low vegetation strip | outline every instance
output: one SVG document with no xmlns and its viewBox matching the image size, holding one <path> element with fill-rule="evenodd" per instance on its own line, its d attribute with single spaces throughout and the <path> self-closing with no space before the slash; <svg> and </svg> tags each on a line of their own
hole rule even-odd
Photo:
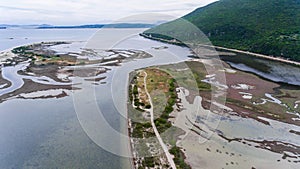
<svg viewBox="0 0 300 169">
<path fill-rule="evenodd" d="M 177 97 L 176 88 L 177 84 L 174 78 L 164 71 L 157 68 L 148 68 L 137 72 L 132 81 L 129 87 L 129 98 L 130 102 L 129 106 L 133 106 L 136 114 L 140 114 L 144 118 L 144 122 L 137 122 L 131 121 L 132 131 L 130 134 L 131 137 L 146 139 L 150 137 L 155 137 L 154 131 L 150 121 L 151 116 L 147 116 L 147 112 L 149 109 L 153 110 L 154 118 L 154 123 L 157 129 L 158 133 L 163 133 L 172 127 L 172 123 L 169 121 L 170 115 L 176 102 Z M 173 141 L 171 145 L 168 141 L 167 143 L 168 147 L 172 149 L 176 149 L 176 151 L 169 151 L 168 153 L 164 153 L 163 157 L 158 158 L 153 156 L 144 158 L 135 157 L 134 161 L 136 168 L 155 168 L 155 166 L 166 166 L 167 169 L 170 165 L 165 155 L 170 153 L 174 156 L 173 160 L 177 168 L 188 168 L 188 165 L 184 161 L 185 158 L 182 151 L 175 145 L 176 141 Z M 154 103 L 152 108 L 148 97 L 150 97 Z M 132 142 L 132 147 L 137 147 L 137 142 Z M 144 83 L 141 83 L 143 79 L 145 79 Z M 148 91 L 149 92 L 149 96 L 147 96 Z M 147 90 L 144 90 L 146 86 Z M 150 149 L 148 146 L 148 152 Z"/>
</svg>

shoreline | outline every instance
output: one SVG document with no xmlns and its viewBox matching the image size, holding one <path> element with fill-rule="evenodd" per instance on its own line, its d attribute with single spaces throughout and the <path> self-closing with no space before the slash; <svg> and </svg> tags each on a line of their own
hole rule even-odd
<svg viewBox="0 0 300 169">
<path fill-rule="evenodd" d="M 275 61 L 279 62 L 284 63 L 290 64 L 296 66 L 300 66 L 300 62 L 294 61 L 279 57 L 275 57 L 262 54 L 246 51 L 243 51 L 241 50 L 228 48 L 217 46 L 202 45 L 200 46 L 208 47 L 212 47 L 216 49 L 218 49 L 234 52 L 248 55 L 264 59 Z"/>
<path fill-rule="evenodd" d="M 129 136 L 129 151 L 130 149 L 131 153 L 133 153 L 132 145 L 131 144 L 131 140 Z M 129 131 L 130 127 L 130 125 L 127 121 L 126 125 L 127 123 L 127 131 L 128 135 L 130 135 L 130 129 Z M 130 158 L 130 162 L 133 166 L 134 168 L 134 163 L 133 165 L 134 161 L 134 158 Z M 127 111 L 127 118 L 128 116 L 128 109 Z"/>
<path fill-rule="evenodd" d="M 58 40 L 60 41 L 56 40 L 47 40 L 45 41 L 41 41 L 31 42 L 25 43 L 21 45 L 13 46 L 13 47 L 2 50 L 0 50 L 0 54 L 3 53 L 12 51 L 13 49 L 26 46 L 39 44 L 44 43 L 52 43 L 65 42 L 69 43 L 78 42 L 85 42 L 82 40 Z"/>
<path fill-rule="evenodd" d="M 214 46 L 201 44 L 200 46 L 212 48 L 217 49 L 224 50 L 237 53 L 246 54 L 250 56 L 252 56 L 264 59 L 275 61 L 279 62 L 284 63 L 290 64 L 296 66 L 300 66 L 300 62 L 295 61 L 286 59 L 285 58 L 269 56 L 267 55 L 257 53 L 246 51 L 244 51 L 236 49 L 227 48 L 219 46 Z M 183 46 L 194 45 L 192 44 L 186 44 L 188 45 L 183 44 L 180 42 L 175 41 L 175 42 L 168 40 L 160 38 L 152 37 L 149 36 L 143 33 L 141 33 L 140 36 L 153 40 L 154 40 L 166 43 L 176 45 Z"/>
</svg>

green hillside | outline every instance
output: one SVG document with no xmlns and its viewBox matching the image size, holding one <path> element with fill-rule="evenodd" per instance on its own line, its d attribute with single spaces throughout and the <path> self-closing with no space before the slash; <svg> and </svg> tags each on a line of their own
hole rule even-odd
<svg viewBox="0 0 300 169">
<path fill-rule="evenodd" d="M 300 61 L 300 0 L 221 0 L 207 6 L 197 9 L 191 13 L 182 18 L 185 19 L 197 26 L 200 30 L 204 32 L 214 45 L 254 52 L 268 55 L 281 56 L 295 60 Z M 181 26 L 183 22 L 181 19 L 176 19 L 178 20 L 163 24 L 147 31 L 144 33 L 158 33 L 170 35 L 175 34 L 184 34 L 184 30 Z M 189 38 L 189 36 L 185 36 L 184 37 Z"/>
</svg>

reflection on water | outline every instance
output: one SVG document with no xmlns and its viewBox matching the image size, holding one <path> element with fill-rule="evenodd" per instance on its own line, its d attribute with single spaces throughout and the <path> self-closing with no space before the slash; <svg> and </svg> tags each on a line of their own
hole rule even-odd
<svg viewBox="0 0 300 169">
<path fill-rule="evenodd" d="M 221 58 L 231 65 L 233 67 L 237 69 L 245 71 L 254 73 L 264 78 L 277 82 L 281 82 L 300 86 L 300 67 L 274 61 L 257 58 L 251 56 L 239 54 L 235 55 L 237 56 L 221 56 Z"/>
<path fill-rule="evenodd" d="M 93 142 L 86 134 L 81 127 L 74 109 L 72 96 L 78 92 L 91 90 L 96 96 L 97 103 L 102 109 L 105 120 L 117 131 L 126 133 L 126 125 L 127 119 L 123 119 L 126 112 L 119 112 L 113 105 L 112 98 L 106 95 L 110 92 L 110 84 L 113 80 L 112 76 L 115 71 L 115 67 L 107 73 L 100 76 L 107 76 L 103 81 L 109 84 L 95 85 L 93 81 L 86 81 L 83 76 L 81 83 L 73 86 L 83 89 L 78 91 L 68 92 L 67 96 L 58 99 L 54 98 L 30 99 L 39 93 L 31 93 L 24 95 L 24 99 L 15 98 L 11 98 L 5 101 L 0 104 L 0 168 L 86 168 L 130 168 L 130 164 L 128 159 L 117 156 L 104 150 Z M 170 51 L 165 51 L 167 54 L 159 60 L 159 52 L 151 48 L 154 46 L 162 46 L 162 43 L 149 40 L 137 36 L 132 38 L 128 43 L 124 42 L 118 45 L 118 49 L 151 49 L 157 58 L 140 59 L 134 60 L 129 60 L 123 65 L 127 65 L 124 70 L 122 66 L 117 68 L 120 74 L 116 75 L 117 82 L 123 86 L 116 88 L 116 93 L 121 92 L 122 95 L 115 100 L 118 103 L 126 105 L 127 99 L 126 98 L 127 86 L 123 83 L 128 80 L 126 72 L 130 72 L 134 69 L 150 65 L 159 64 L 161 60 L 166 64 L 170 62 L 172 55 L 170 53 L 174 52 L 184 58 L 190 54 L 190 51 L 186 48 L 169 45 Z M 24 85 L 24 79 L 30 79 L 35 82 L 42 84 L 60 85 L 69 83 L 57 82 L 46 76 L 37 77 L 33 75 L 24 75 L 18 74 L 18 70 L 25 70 L 29 63 L 22 63 L 18 65 L 2 68 L 2 77 L 12 82 L 11 86 L 0 90 L 1 95 L 9 93 L 18 89 Z M 121 148 L 120 140 L 107 140 L 115 144 L 116 149 Z M 86 100 L 87 106 L 84 110 L 89 111 L 89 100 L 92 96 L 85 93 Z M 108 40 L 111 35 L 116 34 L 116 31 L 110 30 L 104 35 Z M 109 131 L 98 130 L 103 138 L 110 135 Z M 61 46 L 63 49 L 57 48 L 55 50 L 67 50 L 68 46 Z M 72 50 L 77 51 L 74 46 L 73 45 Z M 40 92 L 39 96 L 44 94 Z M 80 45 L 75 46 L 80 48 Z M 70 80 L 75 80 L 71 77 Z"/>
<path fill-rule="evenodd" d="M 44 99 L 10 99 L 0 104 L 0 168 L 108 168 L 129 168 L 128 159 L 117 156 L 104 150 L 93 142 L 86 134 L 81 127 L 74 109 L 72 93 L 68 96 L 56 99 L 52 98 Z M 83 89 L 78 91 L 73 91 L 73 94 L 79 96 L 85 105 L 82 109 L 88 113 L 93 110 L 89 106 L 92 101 L 96 101 L 103 114 L 104 120 L 109 123 L 112 128 L 117 131 L 126 134 L 126 110 L 128 77 L 128 73 L 136 69 L 152 65 L 163 64 L 167 64 L 174 61 L 178 62 L 184 60 L 190 53 L 189 49 L 176 46 L 163 44 L 136 36 L 115 46 L 118 49 L 143 50 L 148 52 L 154 56 L 150 58 L 131 60 L 123 64 L 119 67 L 115 67 L 111 70 L 99 77 L 107 76 L 104 80 L 108 84 L 95 85 L 95 83 L 79 78 L 79 83 L 73 86 Z M 218 128 L 224 135 L 234 138 L 240 137 L 255 140 L 274 140 L 287 142 L 299 145 L 299 141 L 298 136 L 288 132 L 291 128 L 300 131 L 299 127 L 274 121 L 270 122 L 270 126 L 263 124 L 251 119 L 247 119 L 236 117 L 221 117 L 213 115 L 222 119 Z M 246 64 L 230 62 L 231 66 L 253 72 L 270 79 L 300 85 L 300 76 L 298 68 L 278 63 L 269 63 L 268 61 L 255 59 L 261 64 L 269 65 L 267 71 L 251 68 L 251 64 Z M 0 89 L 0 95 L 11 92 L 21 87 L 24 83 L 23 79 L 30 79 L 37 83 L 61 85 L 69 83 L 62 83 L 56 82 L 48 77 L 40 77 L 20 75 L 16 71 L 23 70 L 28 66 L 28 62 L 14 66 L 2 68 L 2 77 L 12 82 L 11 87 Z M 129 141 L 127 140 L 112 140 L 106 139 L 111 133 L 102 129 L 100 124 L 94 128 L 104 140 L 114 144 L 116 149 L 123 149 L 120 141 Z M 106 30 L 103 39 L 108 39 L 115 36 L 116 30 Z M 57 47 L 56 50 L 65 52 L 69 49 L 67 45 Z M 220 137 L 216 137 L 217 146 L 221 146 L 224 142 Z M 167 46 L 168 48 L 159 51 L 152 47 L 158 46 Z M 54 37 L 62 35 L 60 31 L 55 31 L 50 34 Z M 231 143 L 231 148 L 237 151 L 236 143 Z M 81 46 L 77 44 L 78 46 L 72 46 L 72 51 L 79 51 L 75 49 Z M 109 95 L 111 87 L 113 90 L 113 96 Z M 243 148 L 239 151 L 247 151 L 249 148 Z M 66 39 L 72 39 L 71 33 L 67 33 L 70 37 Z M 206 146 L 202 152 L 205 156 Z M 251 150 L 256 154 L 258 150 Z M 49 38 L 47 33 L 45 39 Z M 38 35 L 43 35 L 40 31 Z M 85 35 L 89 36 L 91 32 Z"/>
<path fill-rule="evenodd" d="M 63 167 L 68 168 L 106 168 L 110 167 L 115 168 L 121 168 L 119 161 L 120 157 L 111 154 L 105 151 L 92 142 L 85 134 L 81 128 L 75 114 L 71 96 L 59 99 L 46 99 L 29 100 L 15 99 L 0 104 L 0 159 L 0 168 L 59 168 Z"/>
<path fill-rule="evenodd" d="M 24 45 L 25 44 L 41 42 L 52 41 L 73 41 L 88 40 L 88 38 L 94 34 L 97 30 L 98 29 L 0 29 L 0 51 L 12 48 L 16 46 Z"/>
<path fill-rule="evenodd" d="M 47 85 L 69 85 L 72 83 L 65 83 L 57 82 L 54 80 L 46 76 L 36 77 L 35 76 L 21 75 L 17 72 L 22 71 L 24 71 L 29 65 L 29 63 L 22 63 L 15 66 L 10 66 L 1 68 L 2 76 L 4 79 L 9 81 L 12 85 L 7 88 L 0 90 L 0 96 L 4 95 L 5 94 L 10 93 L 20 88 L 24 85 L 24 80 L 22 79 L 28 79 L 33 81 L 34 82 Z"/>
<path fill-rule="evenodd" d="M 181 105 L 183 109 L 179 112 L 175 112 L 171 115 L 177 116 L 174 125 L 186 131 L 186 135 L 180 139 L 177 144 L 185 149 L 187 160 L 194 168 L 202 168 L 203 165 L 210 166 L 206 168 L 224 168 L 230 166 L 230 168 L 250 168 L 254 166 L 257 168 L 292 168 L 297 166 L 298 153 L 295 152 L 300 144 L 299 136 L 290 132 L 290 130 L 300 131 L 300 127 L 293 125 L 272 120 L 266 118 L 262 118 L 270 123 L 270 126 L 250 118 L 245 118 L 233 115 L 223 114 L 210 114 L 210 112 L 200 107 L 197 112 L 194 112 L 195 108 L 195 104 L 190 104 L 186 99 L 187 94 L 186 89 L 180 87 L 178 96 L 181 100 Z M 279 150 L 292 156 L 286 160 L 283 158 L 281 153 L 274 153 L 274 144 L 275 142 L 279 144 L 290 146 L 290 149 L 279 146 Z M 198 96 L 194 99 L 194 103 L 201 103 L 202 98 Z M 263 149 L 259 146 L 264 142 L 271 143 Z M 191 128 L 199 132 L 191 132 Z M 207 135 L 210 133 L 214 133 L 211 135 Z M 216 159 L 218 159 L 218 163 L 216 163 Z M 192 124 L 191 122 L 196 122 Z"/>
</svg>

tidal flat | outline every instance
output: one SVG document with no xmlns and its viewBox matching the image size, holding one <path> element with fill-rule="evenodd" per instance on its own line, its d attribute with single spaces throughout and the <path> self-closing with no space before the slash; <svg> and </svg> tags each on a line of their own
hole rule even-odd
<svg viewBox="0 0 300 169">
<path fill-rule="evenodd" d="M 101 99 L 95 98 L 103 101 L 105 86 L 117 84 L 118 88 L 114 88 L 117 95 L 117 105 L 128 107 L 128 111 L 132 110 L 131 115 L 140 118 L 147 122 L 149 115 L 140 111 L 136 111 L 137 106 L 133 104 L 127 105 L 130 71 L 145 70 L 149 74 L 147 83 L 156 83 L 148 89 L 153 97 L 154 111 L 163 112 L 169 98 L 176 97 L 169 101 L 172 105 L 172 111 L 168 114 L 159 113 L 155 115 L 157 125 L 164 141 L 170 149 L 171 153 L 178 156 L 179 164 L 193 168 L 229 167 L 236 168 L 255 168 L 279 166 L 284 167 L 288 166 L 293 167 L 299 163 L 299 95 L 299 86 L 280 82 L 275 82 L 270 79 L 259 76 L 254 73 L 237 69 L 230 61 L 222 62 L 223 68 L 218 70 L 226 76 L 226 84 L 219 84 L 215 75 L 207 72 L 203 62 L 209 62 L 209 55 L 203 59 L 187 57 L 193 53 L 187 48 L 156 42 L 138 37 L 133 42 L 143 43 L 150 49 L 146 52 L 137 48 L 123 48 L 104 50 L 91 50 L 80 47 L 83 42 L 79 41 L 63 41 L 36 43 L 18 47 L 13 50 L 1 53 L 2 58 L 9 56 L 1 61 L 0 92 L 0 101 L 1 113 L 4 117 L 2 125 L 2 145 L 7 145 L 9 140 L 14 140 L 1 152 L 2 168 L 23 167 L 33 168 L 58 167 L 73 167 L 79 165 L 95 167 L 104 167 L 107 161 L 119 161 L 113 165 L 118 169 L 129 158 L 122 158 L 106 152 L 86 136 L 77 120 L 73 104 L 72 96 L 80 91 L 84 91 L 88 88 L 99 92 Z M 152 144 L 147 144 L 147 140 L 141 140 L 142 148 L 148 147 L 144 153 L 153 156 L 160 154 L 162 158 L 149 158 L 147 162 L 150 166 L 157 165 L 154 160 L 159 160 L 163 166 L 169 166 L 162 150 L 154 139 L 150 140 Z M 129 117 L 113 117 L 110 110 L 103 113 L 110 124 L 117 123 L 113 128 L 124 130 L 124 125 L 120 125 L 117 118 L 125 118 L 126 124 Z M 219 97 L 225 101 L 223 106 L 216 103 L 211 100 L 221 95 L 211 91 L 226 87 L 226 98 Z M 181 54 L 178 60 L 170 59 L 169 55 L 157 55 L 169 51 Z M 147 129 L 143 127 L 146 136 L 154 136 L 150 126 L 146 124 Z M 139 102 L 148 107 L 147 99 L 144 95 Z M 176 77 L 172 86 L 169 80 L 162 81 L 168 77 Z M 138 81 L 138 85 L 141 89 L 144 81 Z M 129 125 L 129 130 L 134 130 L 136 125 Z M 24 138 L 29 141 L 21 143 L 20 138 Z M 165 128 L 170 128 L 170 132 L 165 134 Z M 223 111 L 211 111 L 212 106 L 215 110 L 223 109 Z M 8 137 L 10 132 L 15 133 L 13 137 Z M 78 156 L 79 152 L 85 152 L 83 156 Z M 19 119 L 25 119 L 24 123 L 20 123 Z M 230 57 L 234 54 L 223 53 Z M 164 119 L 159 119 L 160 115 L 164 115 Z M 34 119 L 31 126 L 28 122 Z M 111 76 L 111 72 L 119 73 Z M 103 131 L 102 135 L 110 134 Z M 133 156 L 137 153 L 132 149 Z M 92 111 L 87 106 L 87 112 Z M 214 163 L 217 158 L 220 163 Z M 22 130 L 19 125 L 25 126 Z M 168 91 L 173 91 L 172 96 Z M 130 139 L 136 139 L 137 135 Z M 124 86 L 120 87 L 121 81 Z"/>
<path fill-rule="evenodd" d="M 164 141 L 170 148 L 170 152 L 174 152 L 173 148 L 177 146 L 184 156 L 174 157 L 177 161 L 177 168 L 227 168 L 271 168 L 281 166 L 297 167 L 299 160 L 299 141 L 297 132 L 300 128 L 298 107 L 299 99 L 298 87 L 291 85 L 273 82 L 262 78 L 255 74 L 238 70 L 223 61 L 224 68 L 218 71 L 226 73 L 226 97 L 224 106 L 219 105 L 211 99 L 215 97 L 213 91 L 217 84 L 215 76 L 208 74 L 200 59 L 194 58 L 185 62 L 174 64 L 149 67 L 133 72 L 134 78 L 129 88 L 130 104 L 128 104 L 130 129 L 131 136 L 133 136 L 132 142 L 135 158 L 135 168 L 142 167 L 154 167 L 159 164 L 166 165 L 166 159 L 158 145 L 150 125 L 148 111 L 145 107 L 149 102 L 143 91 L 145 85 L 143 80 L 138 80 L 146 78 L 141 72 L 160 72 L 159 75 L 149 77 L 146 81 L 149 91 L 157 90 L 161 92 L 153 92 L 151 97 L 155 103 L 154 108 L 156 114 L 155 125 L 159 126 L 168 126 L 170 133 L 163 129 L 160 133 Z M 167 80 L 162 79 L 167 78 L 173 79 L 176 84 L 175 100 L 171 114 L 168 114 L 168 100 L 172 97 L 168 94 L 159 95 L 158 93 L 170 92 Z M 138 157 L 143 154 L 147 154 L 149 159 Z M 217 112 L 215 107 L 220 107 L 222 111 Z M 190 69 L 182 69 L 187 65 Z M 160 120 L 163 116 L 166 120 Z M 218 163 L 214 162 L 218 158 Z"/>
</svg>

